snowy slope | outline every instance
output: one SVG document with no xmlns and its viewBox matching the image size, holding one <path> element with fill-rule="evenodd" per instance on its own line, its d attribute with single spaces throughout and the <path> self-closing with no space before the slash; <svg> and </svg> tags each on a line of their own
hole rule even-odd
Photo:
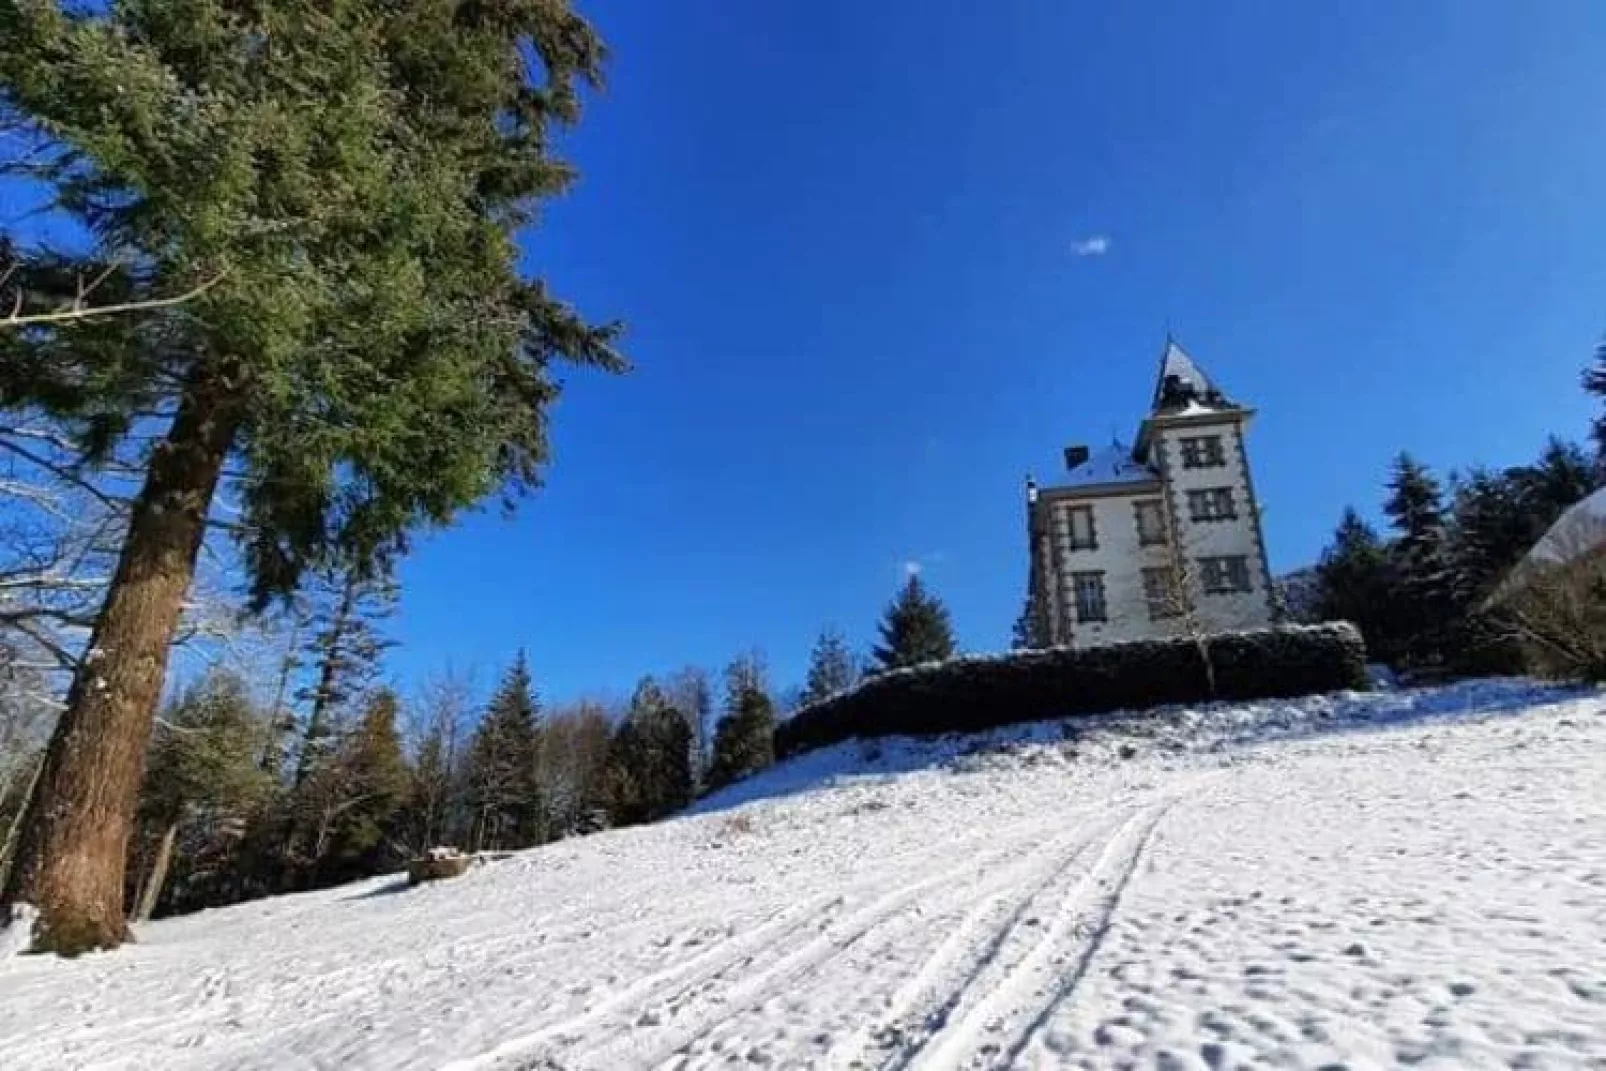
<svg viewBox="0 0 1606 1071">
<path fill-rule="evenodd" d="M 742 1066 L 851 1068 L 1076 1067 L 1606 1068 L 1606 697 L 1504 682 L 1425 692 L 1258 704 L 1016 729 L 960 740 L 843 745 L 781 767 L 671 823 L 556 845 L 489 865 L 455 882 L 400 892 L 390 878 L 145 926 L 138 945 L 72 962 L 20 956 L 0 964 L 0 1066 L 7 1068 L 304 1068 L 605 1069 Z"/>
</svg>

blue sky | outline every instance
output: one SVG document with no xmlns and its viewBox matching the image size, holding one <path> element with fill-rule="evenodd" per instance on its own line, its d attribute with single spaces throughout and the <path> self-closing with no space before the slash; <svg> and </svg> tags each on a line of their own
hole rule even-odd
<svg viewBox="0 0 1606 1071">
<path fill-rule="evenodd" d="M 832 622 L 863 646 L 909 561 L 920 562 L 970 650 L 1004 647 L 1025 581 L 1022 478 L 1050 479 L 1061 446 L 1132 434 L 1168 327 L 1231 394 L 1261 410 L 1249 442 L 1275 569 L 1311 562 L 1347 502 L 1374 512 L 1389 456 L 1406 447 L 1440 468 L 1527 461 L 1550 431 L 1581 436 L 1594 410 L 1577 379 L 1606 323 L 1606 61 L 1606 6 L 1596 2 L 1130 3 L 730 0 L 582 2 L 613 48 L 610 83 L 565 147 L 584 177 L 527 242 L 528 264 L 594 318 L 623 318 L 636 371 L 622 380 L 576 374 L 556 415 L 550 484 L 509 522 L 491 510 L 424 540 L 407 566 L 392 669 L 404 683 L 449 662 L 493 673 L 522 645 L 547 696 L 626 691 L 637 676 L 763 647 L 781 684 L 799 679 L 815 631 Z"/>
<path fill-rule="evenodd" d="M 907 560 L 921 562 L 971 650 L 1004 646 L 1025 578 L 1021 480 L 1029 469 L 1047 478 L 1062 444 L 1131 435 L 1168 326 L 1228 391 L 1261 410 L 1250 441 L 1275 569 L 1312 561 L 1346 502 L 1374 511 L 1389 456 L 1406 447 L 1441 468 L 1527 461 L 1550 431 L 1581 435 L 1594 410 L 1577 378 L 1605 324 L 1606 8 L 1597 3 L 1127 4 L 893 2 L 622 1 L 590 8 L 614 51 L 610 85 L 567 146 L 584 179 L 528 244 L 530 264 L 592 315 L 625 318 L 637 371 L 624 380 L 577 378 L 557 415 L 550 486 L 512 522 L 481 515 L 426 543 L 407 568 L 398 670 L 406 676 L 447 661 L 492 669 L 521 643 L 549 695 L 625 688 L 638 675 L 762 646 L 782 683 L 800 676 L 814 631 L 833 621 L 864 645 Z M 1102 255 L 1078 255 L 1077 242 L 1106 238 Z"/>
</svg>

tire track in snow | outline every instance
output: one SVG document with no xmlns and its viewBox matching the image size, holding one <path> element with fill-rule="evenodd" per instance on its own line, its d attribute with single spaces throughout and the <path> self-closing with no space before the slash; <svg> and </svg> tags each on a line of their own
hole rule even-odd
<svg viewBox="0 0 1606 1071">
<path fill-rule="evenodd" d="M 664 1004 L 675 1006 L 694 1000 L 697 993 L 714 987 L 724 976 L 744 969 L 766 952 L 784 948 L 795 935 L 855 926 L 869 916 L 860 937 L 930 886 L 954 880 L 954 874 L 992 866 L 999 859 L 1019 852 L 1015 841 L 1009 846 L 885 895 L 836 924 L 830 918 L 855 893 L 884 886 L 888 876 L 885 872 L 849 888 L 813 897 L 804 906 L 782 910 L 756 926 L 672 967 L 649 973 L 581 1013 L 505 1041 L 487 1051 L 446 1064 L 441 1071 L 491 1071 L 557 1068 L 655 1024 L 638 1022 L 645 1009 Z M 898 856 L 899 863 L 928 857 L 944 850 L 940 848 Z M 817 948 L 825 938 L 819 935 L 804 942 L 804 948 Z M 687 1042 L 682 1041 L 659 1058 L 661 1063 Z M 783 955 L 783 962 L 799 953 Z M 774 966 L 761 973 L 768 977 Z"/>
<path fill-rule="evenodd" d="M 888 1066 L 926 1071 L 944 1071 L 964 1067 L 1012 1067 L 1055 1010 L 1073 995 L 1118 911 L 1121 896 L 1137 869 L 1159 822 L 1180 797 L 1172 795 L 1123 820 L 1105 843 L 1096 861 L 1061 897 L 1052 922 L 1035 942 L 1013 963 L 986 962 L 971 977 L 961 979 L 957 992 L 944 1003 L 950 1012 L 962 1005 L 990 966 L 1003 966 L 1002 974 L 955 1019 L 950 1019 L 918 1048 L 893 1059 Z"/>
<path fill-rule="evenodd" d="M 1011 871 L 1023 863 L 1008 866 L 1007 860 L 1020 856 L 1028 844 L 1012 839 L 1009 845 L 883 893 L 861 909 L 822 927 L 816 935 L 754 974 L 736 976 L 728 986 L 705 997 L 698 993 L 685 1003 L 690 1005 L 689 1021 L 677 1028 L 673 1022 L 645 1024 L 651 1027 L 661 1027 L 668 1038 L 651 1046 L 651 1055 L 610 1052 L 625 1035 L 632 1032 L 631 1024 L 595 1045 L 576 1050 L 571 1057 L 582 1065 L 609 1069 L 625 1066 L 656 1067 L 672 1061 L 676 1056 L 689 1056 L 688 1049 L 743 1013 L 760 1006 L 854 948 L 873 933 L 916 908 L 929 907 L 925 895 L 936 887 L 962 891 L 997 874 L 1001 862 Z M 673 1007 L 670 1018 L 680 1015 L 681 1007 Z M 716 1014 L 707 1014 L 706 1005 L 715 1005 Z"/>
<path fill-rule="evenodd" d="M 585 1011 L 525 1035 L 510 1039 L 488 1051 L 444 1065 L 441 1071 L 492 1071 L 522 1057 L 529 1057 L 551 1044 L 573 1043 L 569 1036 L 652 998 L 664 989 L 674 989 L 679 984 L 683 992 L 780 942 L 794 932 L 805 928 L 841 899 L 838 895 L 818 895 L 802 906 L 779 911 L 746 932 L 736 935 L 685 961 L 644 976 Z M 543 1067 L 539 1061 L 521 1067 Z"/>
<path fill-rule="evenodd" d="M 816 942 L 764 972 L 733 987 L 734 1007 L 694 1028 L 696 1032 L 678 1045 L 642 1062 L 642 1066 L 656 1066 L 677 1057 L 694 1058 L 691 1047 L 713 1035 L 719 1028 L 776 997 L 794 990 L 797 982 L 813 977 L 883 925 L 903 916 L 910 908 L 931 909 L 932 927 L 966 907 L 958 930 L 972 926 L 981 909 L 973 906 L 978 899 L 985 905 L 996 904 L 1010 890 L 1023 884 L 1044 885 L 1065 865 L 1066 854 L 1079 855 L 1098 838 L 1072 833 L 1060 836 L 1042 847 L 1039 822 L 1025 845 L 1019 845 L 888 894 L 882 902 L 897 901 L 893 909 L 882 912 L 867 925 L 849 928 L 846 934 Z M 936 904 L 917 898 L 934 885 L 945 886 L 952 891 Z M 999 868 L 996 864 L 998 857 L 1016 857 Z M 954 930 L 942 943 L 946 947 L 959 933 Z M 955 874 L 967 876 L 955 883 Z M 730 1005 L 729 997 L 720 1003 Z"/>
<path fill-rule="evenodd" d="M 904 1067 L 931 1035 L 940 1029 L 986 968 L 995 962 L 1010 937 L 1026 924 L 1033 904 L 1104 836 L 1111 835 L 1133 816 L 1129 816 L 1090 835 L 1078 832 L 1058 839 L 1048 854 L 1049 863 L 1024 882 L 1013 880 L 1013 872 L 991 884 L 955 927 L 889 999 L 888 1010 L 874 1023 L 861 1027 L 831 1053 L 827 1063 L 829 1067 L 860 1068 L 872 1066 L 878 1056 L 887 1061 L 883 1067 Z"/>
</svg>

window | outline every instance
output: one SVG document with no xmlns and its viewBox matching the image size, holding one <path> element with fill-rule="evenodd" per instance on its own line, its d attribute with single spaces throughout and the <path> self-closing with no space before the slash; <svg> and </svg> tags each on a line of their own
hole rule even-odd
<svg viewBox="0 0 1606 1071">
<path fill-rule="evenodd" d="M 1074 550 L 1086 550 L 1097 549 L 1096 531 L 1092 506 L 1074 506 L 1065 511 L 1069 533 L 1069 549 Z"/>
<path fill-rule="evenodd" d="M 1235 519 L 1237 515 L 1231 487 L 1188 490 L 1187 497 L 1191 521 L 1197 522 Z"/>
<path fill-rule="evenodd" d="M 1140 546 L 1163 545 L 1166 541 L 1165 521 L 1161 502 L 1156 499 L 1135 502 L 1136 524 Z"/>
<path fill-rule="evenodd" d="M 1220 557 L 1202 557 L 1198 559 L 1203 589 L 1208 593 L 1217 594 L 1250 592 L 1251 588 L 1247 556 L 1224 556 Z"/>
<path fill-rule="evenodd" d="M 1180 616 L 1183 611 L 1184 592 L 1176 581 L 1174 569 L 1167 567 L 1142 568 L 1142 580 L 1150 618 L 1156 620 Z"/>
<path fill-rule="evenodd" d="M 1202 436 L 1200 437 L 1184 437 L 1180 441 L 1184 469 L 1219 467 L 1226 465 L 1226 458 L 1221 436 Z"/>
<path fill-rule="evenodd" d="M 1079 622 L 1101 622 L 1107 620 L 1104 576 L 1103 572 L 1077 572 L 1072 574 L 1076 607 L 1076 615 Z"/>
</svg>

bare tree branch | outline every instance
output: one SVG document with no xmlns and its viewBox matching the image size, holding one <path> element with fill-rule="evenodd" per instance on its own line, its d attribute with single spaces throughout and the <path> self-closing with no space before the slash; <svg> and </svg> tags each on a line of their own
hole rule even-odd
<svg viewBox="0 0 1606 1071">
<path fill-rule="evenodd" d="M 214 287 L 225 277 L 222 272 L 190 290 L 176 296 L 97 306 L 88 305 L 87 300 L 92 291 L 104 282 L 113 269 L 109 267 L 87 286 L 80 282 L 77 296 L 69 307 L 51 312 L 25 315 L 21 313 L 23 295 L 19 290 L 15 296 L 12 311 L 0 321 L 0 329 L 56 324 L 101 316 L 154 310 L 176 306 L 193 300 Z"/>
</svg>

